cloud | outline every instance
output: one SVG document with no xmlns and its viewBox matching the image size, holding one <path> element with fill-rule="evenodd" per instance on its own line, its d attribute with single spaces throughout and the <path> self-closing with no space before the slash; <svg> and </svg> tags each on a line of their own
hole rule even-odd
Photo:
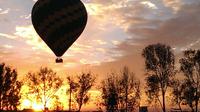
<svg viewBox="0 0 200 112">
<path fill-rule="evenodd" d="M 198 3 L 200 1 L 194 0 L 163 0 L 164 5 L 167 7 L 171 8 L 174 12 L 175 13 L 180 10 L 181 10 L 181 8 L 185 5 L 189 5 Z"/>
<path fill-rule="evenodd" d="M 195 41 L 199 38 L 200 32 L 199 33 L 200 26 L 197 24 L 200 23 L 200 16 L 198 15 L 200 8 L 199 9 L 200 4 L 195 4 L 191 5 L 186 5 L 179 11 L 177 13 L 173 18 L 162 22 L 160 25 L 155 28 L 133 28 L 135 27 L 129 28 L 128 32 L 134 36 L 134 34 L 138 35 L 146 38 L 136 39 L 135 40 L 135 41 L 140 43 L 147 44 L 159 42 L 169 44 L 175 46 L 183 47 L 184 46 Z"/>
<path fill-rule="evenodd" d="M 64 64 L 64 67 L 68 68 L 70 67 L 74 68 L 72 67 L 77 67 L 79 65 L 77 63 L 73 63 L 67 62 L 68 63 Z"/>
<path fill-rule="evenodd" d="M 158 9 L 155 4 L 154 4 L 149 1 L 144 1 L 140 3 L 144 5 L 145 5 L 150 8 L 154 9 Z"/>
<path fill-rule="evenodd" d="M 8 11 L 11 9 L 6 9 L 4 10 L 0 8 L 0 15 L 6 14 L 10 12 Z"/>
<path fill-rule="evenodd" d="M 20 18 L 29 19 L 31 18 L 31 14 L 27 14 L 29 15 L 21 15 Z"/>
<path fill-rule="evenodd" d="M 94 40 L 92 41 L 100 45 L 106 45 L 107 43 L 108 42 L 98 39 L 96 40 Z"/>
<path fill-rule="evenodd" d="M 113 40 L 112 43 L 114 43 L 112 44 L 116 46 L 120 44 L 120 42 L 116 40 Z"/>
<path fill-rule="evenodd" d="M 71 64 L 69 64 L 63 67 L 69 66 L 74 67 L 75 67 L 81 64 L 98 64 L 102 61 L 112 60 L 111 59 L 110 54 L 106 48 L 108 43 L 104 40 L 96 37 L 100 37 L 99 36 L 95 36 L 92 40 L 88 39 L 81 39 L 75 42 L 67 51 L 64 55 L 63 57 L 66 62 Z M 24 58 L 29 58 L 30 56 L 35 57 L 36 57 L 34 62 L 37 62 L 42 59 L 38 57 L 42 57 L 51 58 L 55 57 L 53 54 L 53 53 L 45 43 L 40 38 L 35 31 L 32 25 L 27 25 L 29 26 L 16 26 L 16 32 L 13 34 L 16 36 L 22 41 L 29 46 L 28 47 L 29 51 L 27 51 L 29 55 L 26 57 Z M 77 60 L 74 62 L 72 62 L 67 59 L 70 57 L 75 57 L 74 60 Z M 84 61 L 78 61 L 82 58 L 86 60 L 85 63 L 81 63 Z M 81 38 L 85 38 L 83 34 L 83 37 L 79 37 Z M 38 54 L 36 52 L 42 52 Z M 45 53 L 46 51 L 47 53 L 46 55 Z M 45 55 L 41 55 L 44 53 Z M 52 54 L 49 56 L 47 55 Z M 48 59 L 47 62 L 49 62 Z"/>
<path fill-rule="evenodd" d="M 32 46 L 33 49 L 36 49 L 41 50 L 46 52 L 51 53 L 50 49 L 48 47 L 37 34 L 34 29 L 32 25 L 27 25 L 29 26 L 16 26 L 16 32 L 14 34 L 19 37 L 23 39 L 26 43 L 27 44 L 31 46 Z"/>
<path fill-rule="evenodd" d="M 5 44 L 1 46 L 0 47 L 0 57 L 1 63 L 5 61 L 13 60 L 13 59 L 9 57 L 11 57 L 17 52 L 12 49 L 13 47 L 13 46 Z"/>
<path fill-rule="evenodd" d="M 199 15 L 200 7 L 198 0 L 121 0 L 83 0 L 88 12 L 88 22 L 86 28 L 79 38 L 66 52 L 63 57 L 65 62 L 68 63 L 63 68 L 74 67 L 81 65 L 93 64 L 108 70 L 112 67 L 122 66 L 127 64 L 133 68 L 138 72 L 142 69 L 141 52 L 146 45 L 159 42 L 171 45 L 176 52 L 186 48 L 199 48 L 199 39 L 200 19 Z M 55 56 L 45 43 L 39 37 L 32 26 L 30 18 L 31 9 L 36 0 L 0 0 L 0 4 L 4 4 L 1 8 L 0 13 L 5 13 L 0 15 L 1 31 L 0 36 L 2 39 L 1 43 L 7 42 L 8 39 L 13 41 L 5 44 L 15 46 L 14 42 L 22 45 L 18 45 L 18 51 L 16 59 L 20 59 L 26 62 L 43 63 L 52 63 L 49 65 L 55 67 L 54 62 Z M 9 46 L 2 46 L 2 49 L 9 48 Z"/>
<path fill-rule="evenodd" d="M 200 14 L 199 16 L 200 10 L 200 2 L 197 0 L 190 0 L 192 1 L 184 0 L 165 0 L 161 1 L 153 0 L 150 2 L 146 0 L 139 0 L 141 1 L 133 0 L 121 0 L 119 4 L 119 2 L 114 2 L 103 0 L 95 0 L 91 3 L 101 4 L 103 7 L 103 11 L 101 17 L 98 17 L 104 19 L 116 25 L 122 29 L 128 36 L 122 37 L 126 40 L 112 40 L 111 43 L 115 46 L 111 51 L 109 50 L 110 54 L 114 53 L 119 56 L 109 55 L 114 59 L 110 62 L 104 62 L 99 66 L 99 69 L 108 69 L 107 71 L 112 68 L 118 68 L 121 66 L 127 65 L 140 76 L 144 74 L 144 63 L 143 59 L 141 55 L 143 49 L 149 44 L 162 43 L 172 46 L 176 54 L 179 55 L 182 51 L 182 50 L 190 48 L 194 49 L 196 48 L 200 48 L 199 40 L 200 30 Z"/>
<path fill-rule="evenodd" d="M 10 39 L 17 39 L 18 37 L 14 35 L 4 34 L 5 33 L 0 33 L 0 37 L 4 37 Z"/>
<path fill-rule="evenodd" d="M 137 18 L 140 22 L 136 23 L 131 21 L 135 18 L 133 17 L 125 17 L 122 19 L 126 22 L 124 22 L 128 26 L 123 30 L 128 33 L 131 38 L 128 39 L 120 44 L 116 45 L 118 46 L 116 50 L 120 50 L 127 53 L 124 54 L 130 54 L 131 52 L 133 53 L 138 49 L 143 49 L 145 45 L 156 43 L 165 43 L 177 48 L 176 50 L 178 50 L 190 47 L 190 48 L 194 47 L 193 43 L 198 43 L 200 32 L 200 25 L 199 27 L 200 19 L 200 15 L 199 17 L 200 9 L 200 5 L 197 1 L 197 3 L 181 5 L 176 13 L 171 17 L 163 20 L 148 18 L 143 17 L 139 17 Z M 200 44 L 195 44 L 196 45 L 195 47 Z"/>
<path fill-rule="evenodd" d="M 86 4 L 85 4 L 88 14 L 94 16 L 99 16 L 102 12 L 103 11 L 102 8 L 103 6 L 99 4 L 92 3 L 88 3 Z"/>
<path fill-rule="evenodd" d="M 14 46 L 6 44 L 4 45 L 3 46 L 3 47 L 8 49 L 12 49 Z"/>
</svg>

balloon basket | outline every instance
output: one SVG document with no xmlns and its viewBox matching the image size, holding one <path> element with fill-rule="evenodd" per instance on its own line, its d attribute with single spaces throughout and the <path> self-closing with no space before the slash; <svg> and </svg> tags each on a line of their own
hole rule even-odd
<svg viewBox="0 0 200 112">
<path fill-rule="evenodd" d="M 63 59 L 61 58 L 56 58 L 55 62 L 56 60 L 56 63 L 63 63 Z"/>
</svg>

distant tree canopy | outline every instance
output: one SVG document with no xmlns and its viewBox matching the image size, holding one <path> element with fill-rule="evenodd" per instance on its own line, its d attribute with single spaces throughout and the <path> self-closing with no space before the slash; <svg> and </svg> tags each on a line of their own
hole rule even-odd
<svg viewBox="0 0 200 112">
<path fill-rule="evenodd" d="M 26 83 L 29 88 L 29 94 L 35 94 L 38 101 L 42 103 L 45 110 L 47 107 L 47 102 L 51 99 L 55 97 L 56 98 L 55 94 L 59 89 L 62 85 L 62 79 L 57 76 L 55 72 L 51 69 L 46 67 L 41 67 L 39 71 L 40 72 L 33 73 L 29 72 L 26 76 Z"/>
<path fill-rule="evenodd" d="M 146 91 L 148 96 L 150 100 L 148 101 L 153 101 L 153 99 L 160 102 L 163 112 L 166 112 L 165 95 L 166 92 L 168 87 L 170 86 L 171 81 L 173 78 L 175 74 L 175 69 L 174 65 L 175 61 L 175 57 L 172 51 L 171 47 L 163 44 L 154 44 L 146 47 L 143 51 L 142 55 L 145 59 L 145 65 L 147 72 L 146 71 L 147 75 L 146 80 L 147 86 Z M 158 98 L 160 97 L 160 93 L 161 93 L 162 101 Z"/>
<path fill-rule="evenodd" d="M 140 81 L 135 78 L 133 73 L 129 71 L 128 67 L 124 67 L 124 68 L 120 74 L 113 74 L 107 77 L 107 79 L 102 82 L 101 91 L 102 89 L 102 93 L 103 105 L 107 108 L 105 109 L 109 112 L 123 111 L 128 112 L 135 111 L 136 107 L 139 106 L 140 100 Z"/>
<path fill-rule="evenodd" d="M 11 68 L 12 67 L 7 66 L 6 67 L 4 63 L 0 64 L 0 110 L 17 110 L 17 106 L 21 103 L 19 101 L 21 97 L 20 95 L 20 91 L 22 84 L 21 82 L 17 81 L 17 75 L 18 75 L 16 70 Z"/>
</svg>

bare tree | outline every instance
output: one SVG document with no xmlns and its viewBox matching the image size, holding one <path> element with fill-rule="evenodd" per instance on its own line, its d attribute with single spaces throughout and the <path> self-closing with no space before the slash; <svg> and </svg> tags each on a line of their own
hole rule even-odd
<svg viewBox="0 0 200 112">
<path fill-rule="evenodd" d="M 153 98 L 159 101 L 162 108 L 163 112 L 166 112 L 165 95 L 165 94 L 167 90 L 170 85 L 170 80 L 174 77 L 175 73 L 175 66 L 174 68 L 175 59 L 174 55 L 172 51 L 171 47 L 163 44 L 154 44 L 146 47 L 143 51 L 142 55 L 145 59 L 145 63 L 147 72 L 147 79 L 146 77 L 147 85 L 147 91 L 149 98 Z M 159 99 L 160 95 L 159 93 L 161 93 L 162 101 Z"/>
<path fill-rule="evenodd" d="M 93 86 L 95 81 L 95 77 L 90 73 L 82 73 L 81 75 L 77 76 L 77 80 L 78 88 L 77 92 L 75 94 L 75 98 L 78 105 L 78 112 L 80 112 L 82 105 L 87 103 L 90 97 L 90 94 L 89 96 L 88 92 L 92 87 Z"/>
<path fill-rule="evenodd" d="M 186 87 L 184 93 L 185 97 L 184 98 L 189 106 L 191 107 L 192 111 L 198 111 L 198 106 L 200 95 L 200 50 L 188 50 L 184 51 L 184 57 L 180 59 L 181 68 L 180 69 L 183 73 L 185 77 L 185 83 Z M 195 106 L 195 109 L 193 109 L 193 106 Z"/>
<path fill-rule="evenodd" d="M 17 80 L 17 75 L 18 75 L 16 70 L 15 69 L 11 69 L 11 67 L 7 66 L 6 67 L 4 63 L 2 64 L 0 64 L 0 110 L 17 110 L 17 106 L 21 103 L 19 101 L 21 96 L 20 93 L 20 91 L 22 83 L 18 81 Z"/>
<path fill-rule="evenodd" d="M 46 67 L 43 68 L 41 67 L 39 72 L 35 73 L 33 73 L 29 72 L 26 76 L 26 81 L 27 85 L 29 88 L 30 93 L 35 94 L 36 94 L 36 98 L 42 103 L 43 103 L 44 109 L 48 108 L 47 107 L 47 102 L 55 96 L 55 94 L 61 86 L 62 85 L 62 81 L 57 75 L 56 77 L 56 73 L 51 69 Z"/>
</svg>

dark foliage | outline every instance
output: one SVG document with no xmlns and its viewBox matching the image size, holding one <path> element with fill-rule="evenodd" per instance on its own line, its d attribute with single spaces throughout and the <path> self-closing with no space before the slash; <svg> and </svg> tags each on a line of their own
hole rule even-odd
<svg viewBox="0 0 200 112">
<path fill-rule="evenodd" d="M 183 95 L 184 101 L 186 102 L 193 112 L 195 111 L 196 112 L 198 111 L 198 106 L 200 95 L 200 50 L 188 50 L 184 51 L 184 55 L 183 58 L 180 59 L 180 63 L 181 65 L 180 69 L 184 75 L 185 79 Z"/>
<path fill-rule="evenodd" d="M 180 111 L 182 112 L 182 110 L 181 106 L 184 102 L 183 103 L 184 97 L 183 96 L 183 92 L 185 88 L 185 86 L 187 86 L 184 81 L 179 79 L 178 81 L 178 79 L 174 79 L 174 81 L 173 81 L 171 86 L 172 88 L 172 95 L 171 93 L 172 100 L 172 104 L 175 105 L 177 104 L 179 108 Z"/>
<path fill-rule="evenodd" d="M 89 89 L 90 91 L 93 85 L 94 87 L 95 80 L 96 78 L 90 73 L 82 73 L 81 75 L 77 76 L 77 91 L 75 93 L 75 99 L 78 105 L 78 112 L 80 112 L 83 104 L 84 104 L 88 103 L 90 96 L 88 93 Z"/>
<path fill-rule="evenodd" d="M 147 72 L 147 76 L 146 81 L 147 85 L 146 90 L 147 90 L 147 94 L 150 100 L 148 101 L 153 101 L 153 99 L 159 101 L 160 104 L 162 108 L 163 112 L 166 112 L 165 101 L 165 94 L 167 90 L 167 89 L 170 85 L 173 78 L 175 74 L 174 65 L 175 61 L 175 57 L 172 51 L 171 47 L 163 44 L 154 44 L 146 47 L 143 51 L 142 55 L 145 59 L 145 65 Z M 160 95 L 159 93 L 161 93 L 162 101 L 159 99 Z"/>
<path fill-rule="evenodd" d="M 101 90 L 102 88 L 102 93 L 103 105 L 107 108 L 105 109 L 109 112 L 116 112 L 114 111 L 118 110 L 118 104 L 119 100 L 118 96 L 119 96 L 118 90 L 118 86 L 117 77 L 114 75 L 110 75 L 107 79 L 102 82 L 102 85 Z"/>
<path fill-rule="evenodd" d="M 112 112 L 119 111 L 123 111 L 128 112 L 135 111 L 136 107 L 138 107 L 140 102 L 140 82 L 134 76 L 134 74 L 129 71 L 128 67 L 124 67 L 124 68 L 119 76 L 117 78 L 117 74 L 113 74 L 109 76 L 108 77 L 105 81 L 102 82 L 102 88 L 101 86 L 102 92 L 103 105 L 105 106 L 105 107 L 107 111 Z"/>
<path fill-rule="evenodd" d="M 17 106 L 20 104 L 19 101 L 21 97 L 20 95 L 20 91 L 22 84 L 21 82 L 17 81 L 17 75 L 18 75 L 16 70 L 11 68 L 12 67 L 5 66 L 4 62 L 3 64 L 0 64 L 0 110 L 17 110 Z"/>
</svg>

